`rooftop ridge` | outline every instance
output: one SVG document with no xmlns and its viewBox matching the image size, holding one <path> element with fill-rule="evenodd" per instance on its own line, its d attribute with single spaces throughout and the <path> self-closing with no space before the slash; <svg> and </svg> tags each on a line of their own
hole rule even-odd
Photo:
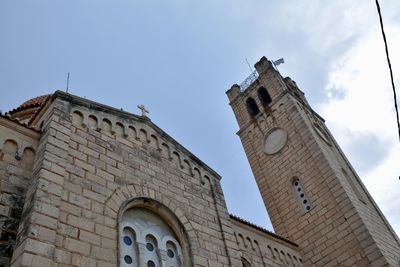
<svg viewBox="0 0 400 267">
<path fill-rule="evenodd" d="M 17 107 L 7 112 L 7 114 L 9 114 L 11 115 L 17 112 L 27 109 L 35 107 L 39 107 L 45 104 L 47 100 L 51 97 L 51 94 L 47 94 L 45 95 L 44 95 L 32 98 L 26 101 Z"/>
<path fill-rule="evenodd" d="M 275 238 L 279 239 L 292 245 L 296 247 L 299 247 L 297 246 L 299 245 L 294 242 L 276 234 L 262 227 L 248 221 L 242 218 L 232 214 L 230 214 L 230 218 L 247 225 L 258 230 L 263 232 Z"/>
<path fill-rule="evenodd" d="M 61 91 L 57 90 L 50 98 L 52 102 L 56 97 L 74 104 L 85 106 L 89 108 L 96 109 L 102 111 L 107 111 L 116 116 L 118 116 L 137 120 L 138 121 L 147 124 L 160 134 L 160 135 L 176 144 L 178 148 L 188 155 L 191 160 L 192 160 L 208 171 L 210 175 L 212 175 L 219 180 L 221 180 L 221 176 L 212 168 L 204 162 L 199 158 L 192 152 L 184 146 L 162 129 L 153 122 L 152 122 L 150 118 L 134 114 L 124 110 L 118 109 L 114 107 L 104 104 L 85 98 L 84 98 Z"/>
</svg>

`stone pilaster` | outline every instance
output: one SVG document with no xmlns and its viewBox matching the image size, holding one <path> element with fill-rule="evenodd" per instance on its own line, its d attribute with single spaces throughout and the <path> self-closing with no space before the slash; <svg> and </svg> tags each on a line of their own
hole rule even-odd
<svg viewBox="0 0 400 267">
<path fill-rule="evenodd" d="M 43 125 L 42 134 L 38 148 L 33 174 L 27 194 L 21 223 L 18 233 L 17 245 L 12 260 L 11 266 L 54 266 L 54 262 L 57 254 L 56 245 L 58 222 L 60 214 L 60 204 L 63 193 L 64 180 L 66 173 L 65 169 L 68 155 L 68 145 L 70 133 L 71 123 L 68 110 L 69 107 L 67 103 L 56 99 L 53 103 L 49 113 L 47 114 Z"/>
</svg>

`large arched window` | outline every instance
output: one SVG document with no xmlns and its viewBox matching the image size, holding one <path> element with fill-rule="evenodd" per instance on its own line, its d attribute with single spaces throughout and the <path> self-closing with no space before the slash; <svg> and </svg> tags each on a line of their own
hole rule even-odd
<svg viewBox="0 0 400 267">
<path fill-rule="evenodd" d="M 255 117 L 260 111 L 254 99 L 250 97 L 246 101 L 247 108 L 249 113 L 251 117 Z"/>
<path fill-rule="evenodd" d="M 265 87 L 260 87 L 258 90 L 258 95 L 260 100 L 266 108 L 272 101 L 272 100 L 268 92 Z"/>
<path fill-rule="evenodd" d="M 188 266 L 188 263 L 184 264 L 184 256 L 189 251 L 183 251 L 188 245 L 187 239 L 183 240 L 183 245 L 170 226 L 157 213 L 143 205 L 136 205 L 125 210 L 120 217 L 119 234 L 119 254 L 121 267 L 159 267 L 163 266 L 174 267 L 179 267 Z M 140 200 L 144 203 L 150 200 Z"/>
</svg>

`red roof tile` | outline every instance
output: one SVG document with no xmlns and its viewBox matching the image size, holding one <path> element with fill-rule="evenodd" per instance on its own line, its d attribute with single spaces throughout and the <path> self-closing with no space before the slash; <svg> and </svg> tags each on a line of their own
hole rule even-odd
<svg viewBox="0 0 400 267">
<path fill-rule="evenodd" d="M 35 107 L 39 107 L 43 105 L 51 96 L 51 94 L 46 94 L 48 95 L 44 95 L 33 98 L 28 100 L 23 103 L 18 107 L 8 112 L 8 114 L 12 114 L 20 111 Z"/>
</svg>

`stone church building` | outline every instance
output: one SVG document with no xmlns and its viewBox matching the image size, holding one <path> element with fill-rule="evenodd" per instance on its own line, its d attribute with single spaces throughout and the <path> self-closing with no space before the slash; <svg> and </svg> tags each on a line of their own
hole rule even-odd
<svg viewBox="0 0 400 267">
<path fill-rule="evenodd" d="M 309 105 L 303 93 L 291 79 L 282 77 L 271 62 L 264 57 L 255 64 L 256 71 L 240 86 L 235 84 L 226 92 L 239 125 L 239 135 L 276 233 L 270 232 L 249 222 L 229 214 L 221 187 L 219 175 L 145 116 L 140 116 L 59 91 L 49 95 L 35 98 L 0 116 L 0 266 L 26 266 L 49 267 L 77 266 L 100 267 L 152 267 L 199 266 L 208 267 L 231 266 L 400 266 L 400 247 L 398 238 L 326 127 L 323 120 Z"/>
</svg>

